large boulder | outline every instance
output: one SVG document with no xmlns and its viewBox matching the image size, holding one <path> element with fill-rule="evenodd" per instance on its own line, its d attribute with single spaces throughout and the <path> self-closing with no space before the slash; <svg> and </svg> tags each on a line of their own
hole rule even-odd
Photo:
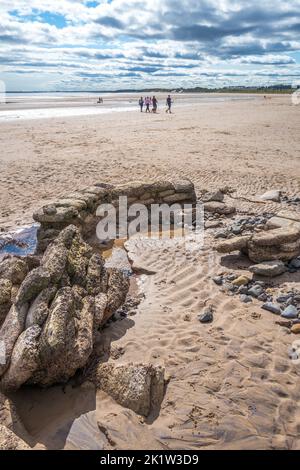
<svg viewBox="0 0 300 470">
<path fill-rule="evenodd" d="M 96 386 L 111 396 L 119 404 L 132 410 L 138 414 L 147 417 L 153 411 L 159 408 L 163 399 L 165 386 L 164 371 L 162 367 L 149 364 L 124 364 L 106 363 L 98 366 L 94 379 Z"/>
<path fill-rule="evenodd" d="M 222 202 L 211 201 L 209 202 L 204 203 L 204 211 L 210 213 L 222 215 L 230 215 L 235 213 L 237 209 L 233 206 L 229 206 Z"/>
<path fill-rule="evenodd" d="M 253 236 L 251 240 L 255 245 L 266 247 L 271 246 L 279 246 L 283 244 L 295 242 L 300 240 L 300 229 L 292 226 L 285 229 L 275 229 L 258 233 Z"/>
<path fill-rule="evenodd" d="M 242 250 L 247 248 L 249 242 L 251 238 L 251 236 L 241 236 L 239 237 L 235 237 L 222 242 L 218 243 L 217 248 L 216 246 L 218 252 L 224 254 Z"/>
<path fill-rule="evenodd" d="M 287 219 L 277 217 L 272 219 L 272 224 L 268 223 L 265 228 L 270 228 L 270 230 L 266 230 L 247 236 L 236 237 L 219 243 L 216 247 L 218 252 L 224 254 L 239 250 L 247 254 L 250 260 L 255 263 L 260 263 L 266 261 L 280 261 L 287 262 L 300 255 L 300 224 Z"/>
<path fill-rule="evenodd" d="M 3 390 L 15 390 L 25 383 L 47 386 L 52 384 L 65 382 L 76 373 L 76 371 L 86 365 L 93 350 L 98 330 L 124 302 L 129 288 L 129 282 L 120 271 L 113 270 L 107 273 L 102 256 L 94 254 L 91 246 L 84 242 L 76 226 L 67 226 L 47 249 L 42 258 L 39 267 L 31 269 L 23 280 L 2 326 L 0 330 L 0 338 L 3 342 L 5 350 L 5 361 L 0 366 L 0 385 Z M 1 283 L 3 290 L 3 300 L 8 301 L 10 285 L 8 280 Z"/>
<path fill-rule="evenodd" d="M 28 267 L 26 261 L 18 258 L 9 256 L 2 261 L 0 265 L 0 278 L 9 280 L 15 285 L 20 285 L 25 278 L 28 273 Z"/>
<path fill-rule="evenodd" d="M 41 333 L 41 329 L 37 324 L 28 328 L 21 333 L 16 342 L 12 354 L 10 364 L 2 380 L 2 388 L 18 389 L 21 385 L 28 381 L 38 366 L 38 353 L 39 337 Z"/>
<path fill-rule="evenodd" d="M 26 260 L 20 259 L 16 257 L 12 256 L 8 256 L 4 258 L 0 264 L 0 328 L 3 323 L 9 312 L 15 299 L 16 293 L 18 292 L 20 285 L 24 280 L 28 273 L 29 269 Z"/>
<path fill-rule="evenodd" d="M 249 267 L 249 271 L 256 275 L 268 277 L 275 277 L 280 275 L 284 273 L 287 269 L 285 265 L 282 261 L 277 260 L 273 261 L 268 261 Z"/>
</svg>

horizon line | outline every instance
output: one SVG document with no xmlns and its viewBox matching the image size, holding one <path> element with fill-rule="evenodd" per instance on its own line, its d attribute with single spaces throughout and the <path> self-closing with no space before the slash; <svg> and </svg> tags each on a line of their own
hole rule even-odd
<svg viewBox="0 0 300 470">
<path fill-rule="evenodd" d="M 208 87 L 201 86 L 189 87 L 179 87 L 165 88 L 161 87 L 145 88 L 141 88 L 137 89 L 129 88 L 113 90 L 79 90 L 77 89 L 71 90 L 7 90 L 4 92 L 8 94 L 13 93 L 106 93 L 145 92 L 153 91 L 162 92 L 174 92 L 183 91 L 203 90 L 203 92 L 209 92 L 225 90 L 250 90 L 273 89 L 282 89 L 282 88 L 287 90 L 295 88 L 290 84 L 278 83 L 280 84 L 268 85 L 257 85 L 247 86 L 241 85 L 217 87 L 212 88 Z"/>
</svg>

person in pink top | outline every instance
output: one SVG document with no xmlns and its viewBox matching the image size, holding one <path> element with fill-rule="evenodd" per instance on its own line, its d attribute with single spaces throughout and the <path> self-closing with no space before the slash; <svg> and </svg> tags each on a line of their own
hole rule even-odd
<svg viewBox="0 0 300 470">
<path fill-rule="evenodd" d="M 150 113 L 150 99 L 151 98 L 147 97 L 145 99 L 146 110 L 146 114 L 147 112 Z"/>
</svg>

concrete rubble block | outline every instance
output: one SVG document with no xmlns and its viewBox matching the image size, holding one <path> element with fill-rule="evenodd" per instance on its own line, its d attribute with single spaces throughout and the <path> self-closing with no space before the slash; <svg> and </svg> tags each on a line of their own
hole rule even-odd
<svg viewBox="0 0 300 470">
<path fill-rule="evenodd" d="M 10 363 L 12 352 L 15 344 L 19 336 L 22 332 L 24 328 L 26 316 L 28 311 L 28 304 L 25 304 L 20 307 L 13 305 L 8 313 L 0 330 L 0 340 L 4 346 L 5 354 L 5 360 L 3 364 L 0 364 L 0 376 L 5 372 L 8 367 Z"/>
<path fill-rule="evenodd" d="M 1 382 L 1 388 L 7 391 L 17 390 L 20 386 L 27 382 L 38 367 L 38 353 L 39 337 L 41 333 L 41 327 L 34 325 L 23 331 L 17 340 L 13 350 L 9 367 L 5 374 L 5 375 Z"/>
<path fill-rule="evenodd" d="M 235 237 L 219 243 L 217 244 L 216 249 L 219 253 L 223 253 L 223 254 L 241 250 L 247 248 L 249 240 L 251 239 L 251 236 L 242 236 L 240 237 Z"/>
<path fill-rule="evenodd" d="M 259 263 L 263 261 L 273 261 L 275 260 L 288 261 L 298 255 L 298 250 L 290 252 L 281 250 L 280 246 L 259 246 L 250 241 L 248 244 L 248 253 L 249 259 L 255 263 Z"/>
<path fill-rule="evenodd" d="M 58 243 L 59 242 L 55 242 L 49 246 L 45 252 L 42 259 L 43 270 L 44 269 L 49 273 L 51 282 L 58 283 L 62 276 L 65 271 L 68 258 L 68 253 L 67 249 L 62 242 Z"/>
<path fill-rule="evenodd" d="M 93 254 L 89 260 L 87 268 L 86 281 L 86 288 L 89 295 L 97 295 L 102 292 L 106 292 L 108 284 L 108 273 L 105 268 L 105 262 L 103 258 L 98 254 Z"/>
<path fill-rule="evenodd" d="M 236 212 L 236 208 L 232 206 L 229 206 L 224 203 L 220 202 L 213 201 L 205 203 L 204 204 L 204 211 L 210 213 L 218 214 L 223 215 L 230 215 L 235 213 Z"/>
<path fill-rule="evenodd" d="M 221 202 L 221 204 L 224 200 L 224 194 L 219 188 L 218 190 L 212 191 L 203 191 L 203 195 L 201 197 L 202 202 L 206 203 L 211 202 Z"/>
<path fill-rule="evenodd" d="M 278 260 L 273 260 L 275 261 L 266 261 L 253 266 L 249 267 L 249 271 L 256 275 L 270 277 L 275 277 L 280 275 L 284 273 L 287 269 L 285 265 L 282 261 Z"/>
<path fill-rule="evenodd" d="M 121 272 L 116 269 L 112 269 L 109 278 L 108 282 L 107 299 L 107 303 L 104 317 L 103 322 L 105 322 L 124 302 L 129 289 L 129 281 Z"/>
<path fill-rule="evenodd" d="M 125 301 L 129 288 L 129 282 L 122 272 L 115 270 L 107 271 L 102 255 L 94 253 L 91 246 L 84 241 L 78 228 L 70 225 L 61 232 L 38 261 L 38 268 L 34 263 L 20 286 L 12 286 L 16 291 L 15 303 L 11 307 L 0 329 L 0 340 L 4 346 L 5 356 L 0 367 L 1 388 L 9 390 L 17 389 L 24 384 L 35 384 L 41 386 L 48 386 L 58 383 L 65 383 L 80 369 L 86 366 L 93 351 L 94 343 L 98 336 L 98 330 Z M 4 282 L 12 284 L 8 279 Z"/>
<path fill-rule="evenodd" d="M 147 417 L 151 412 L 160 407 L 164 394 L 165 387 L 164 370 L 162 367 L 145 364 L 124 364 L 106 363 L 98 366 L 94 379 L 96 386 L 108 394 L 118 403 L 123 406 L 132 410 L 138 414 Z"/>
<path fill-rule="evenodd" d="M 145 204 L 143 205 L 149 206 L 156 203 L 157 201 L 153 198 L 149 198 L 151 199 L 140 200 L 139 203 L 141 204 Z"/>
<path fill-rule="evenodd" d="M 291 227 L 295 227 L 300 230 L 300 222 L 297 222 L 287 218 L 284 218 L 276 216 L 268 220 L 266 225 L 268 229 L 278 229 L 276 228 L 288 229 Z"/>
<path fill-rule="evenodd" d="M 53 300 L 55 296 L 57 291 L 57 287 L 50 287 L 43 290 L 34 300 L 30 306 L 26 317 L 25 328 L 28 328 L 34 325 L 42 326 L 47 318 L 49 313 L 49 307 Z"/>
<path fill-rule="evenodd" d="M 0 305 L 2 305 L 10 302 L 11 300 L 11 293 L 13 285 L 11 281 L 7 279 L 0 279 Z"/>
<path fill-rule="evenodd" d="M 107 294 L 103 293 L 99 293 L 95 298 L 95 302 L 94 309 L 95 307 L 94 318 L 94 325 L 93 323 L 94 334 L 100 327 L 102 325 L 105 323 L 105 312 L 107 305 L 108 299 Z"/>
<path fill-rule="evenodd" d="M 38 239 L 39 241 L 48 240 L 53 240 L 59 235 L 60 231 L 61 230 L 50 228 L 44 228 L 44 226 L 38 229 L 38 234 L 37 232 Z"/>
<path fill-rule="evenodd" d="M 16 302 L 16 306 L 20 307 L 24 304 L 30 302 L 44 289 L 49 285 L 51 278 L 50 273 L 43 267 L 38 267 L 29 272 L 29 273 L 24 280 L 21 285 L 17 295 Z"/>
<path fill-rule="evenodd" d="M 9 257 L 3 260 L 0 264 L 0 279 L 6 279 L 12 282 L 13 285 L 20 285 L 23 281 L 28 273 L 28 266 L 25 260 L 13 256 L 9 256 Z"/>
<path fill-rule="evenodd" d="M 183 201 L 188 202 L 192 201 L 191 200 L 191 196 L 190 193 L 185 193 L 181 192 L 183 193 L 176 193 L 172 195 L 164 197 L 163 200 L 166 203 L 172 204 L 173 203 L 182 203 Z"/>
<path fill-rule="evenodd" d="M 1 305 L 0 306 L 0 327 L 2 326 L 3 322 L 4 322 L 7 315 L 8 314 L 12 304 L 11 302 L 7 302 L 9 303 L 5 303 Z"/>
<path fill-rule="evenodd" d="M 280 202 L 281 198 L 281 191 L 279 190 L 272 190 L 268 191 L 262 195 L 260 197 L 261 200 L 265 201 Z"/>
<path fill-rule="evenodd" d="M 251 241 L 255 244 L 259 246 L 279 246 L 282 244 L 294 242 L 300 239 L 300 230 L 294 227 L 290 227 L 286 229 L 276 229 L 259 233 L 253 236 Z"/>
<path fill-rule="evenodd" d="M 42 223 L 40 224 L 47 223 L 68 223 L 70 222 L 78 216 L 78 211 L 73 207 L 58 207 L 55 214 L 48 214 L 44 212 L 43 208 L 36 211 L 33 215 L 33 219 L 37 222 Z"/>
<path fill-rule="evenodd" d="M 175 181 L 173 182 L 173 186 L 176 192 L 178 193 L 182 192 L 183 193 L 193 194 L 195 191 L 194 185 L 191 180 L 186 179 L 184 179 L 180 181 Z"/>
<path fill-rule="evenodd" d="M 87 192 L 90 193 L 95 194 L 98 198 L 99 199 L 104 199 L 108 197 L 110 193 L 110 189 L 94 185 L 87 188 L 86 189 Z"/>
<path fill-rule="evenodd" d="M 297 241 L 290 243 L 285 243 L 281 245 L 280 246 L 281 251 L 286 252 L 292 253 L 295 252 L 299 252 L 300 255 L 300 237 Z"/>
<path fill-rule="evenodd" d="M 175 194 L 175 190 L 165 190 L 167 191 L 163 191 L 159 192 L 159 197 L 162 198 L 169 196 L 171 196 Z"/>
<path fill-rule="evenodd" d="M 61 199 L 55 203 L 55 206 L 58 207 L 72 207 L 77 210 L 80 211 L 85 210 L 87 207 L 87 205 L 85 201 L 84 200 L 76 199 Z"/>
</svg>

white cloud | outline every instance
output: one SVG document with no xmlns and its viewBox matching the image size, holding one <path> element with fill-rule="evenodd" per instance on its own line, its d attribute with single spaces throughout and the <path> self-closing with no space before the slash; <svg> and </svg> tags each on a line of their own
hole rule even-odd
<svg viewBox="0 0 300 470">
<path fill-rule="evenodd" d="M 8 88 L 26 83 L 26 74 L 34 77 L 33 84 L 40 83 L 40 87 L 75 87 L 83 88 L 87 86 L 106 88 L 112 87 L 162 85 L 179 86 L 183 83 L 210 85 L 230 83 L 244 84 L 251 80 L 255 83 L 293 81 L 300 69 L 298 56 L 292 54 L 300 50 L 300 0 L 267 0 L 263 2 L 256 0 L 133 0 L 99 0 L 99 6 L 89 7 L 90 2 L 81 0 L 2 0 L 0 7 L 1 18 L 0 31 L 0 69 L 2 79 L 6 79 Z M 55 82 L 50 78 L 52 74 L 57 76 Z"/>
</svg>

